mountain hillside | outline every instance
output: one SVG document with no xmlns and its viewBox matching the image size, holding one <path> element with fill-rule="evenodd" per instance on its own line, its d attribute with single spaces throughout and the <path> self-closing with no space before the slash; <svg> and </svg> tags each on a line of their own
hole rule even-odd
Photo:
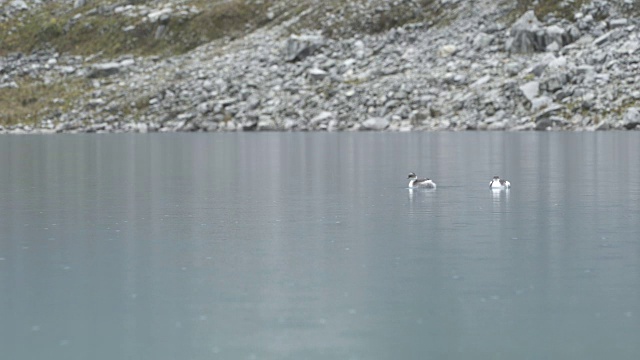
<svg viewBox="0 0 640 360">
<path fill-rule="evenodd" d="M 632 0 L 503 0 L 499 1 L 425 0 L 234 0 L 216 1 L 194 0 L 66 0 L 3 0 L 0 17 L 0 67 L 0 132 L 20 133 L 93 132 L 324 130 L 329 131 L 379 130 L 396 131 L 443 130 L 591 130 L 640 129 L 640 2 Z"/>
</svg>

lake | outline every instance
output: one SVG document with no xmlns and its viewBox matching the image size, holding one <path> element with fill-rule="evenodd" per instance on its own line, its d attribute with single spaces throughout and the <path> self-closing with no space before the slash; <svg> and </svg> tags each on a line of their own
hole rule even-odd
<svg viewBox="0 0 640 360">
<path fill-rule="evenodd" d="M 587 132 L 575 133 L 444 132 L 438 133 L 271 133 L 0 136 L 0 351 L 5 359 L 168 359 L 637 359 L 640 354 L 640 140 L 637 132 Z M 407 174 L 412 171 L 439 184 L 436 190 L 407 189 Z M 488 185 L 494 174 L 510 180 L 512 189 L 492 192 Z"/>
</svg>

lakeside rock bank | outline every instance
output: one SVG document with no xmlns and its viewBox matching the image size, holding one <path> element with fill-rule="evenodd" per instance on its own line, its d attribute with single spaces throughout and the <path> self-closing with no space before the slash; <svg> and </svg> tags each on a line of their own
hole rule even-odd
<svg viewBox="0 0 640 360">
<path fill-rule="evenodd" d="M 540 20 L 533 11 L 526 11 L 510 23 L 503 20 L 509 8 L 491 1 L 440 1 L 435 5 L 443 7 L 450 23 L 412 22 L 374 34 L 358 33 L 335 37 L 311 30 L 292 34 L 290 28 L 300 17 L 257 29 L 241 37 L 215 40 L 180 55 L 166 57 L 129 55 L 106 59 L 96 55 L 75 55 L 50 48 L 28 54 L 12 53 L 0 58 L 0 95 L 11 96 L 25 90 L 25 79 L 31 79 L 67 95 L 48 99 L 49 104 L 27 119 L 0 126 L 0 133 L 231 131 L 361 131 L 510 130 L 639 130 L 640 122 L 640 20 L 636 15 L 636 3 L 630 0 L 585 2 L 566 19 L 549 14 Z M 144 10 L 132 5 L 114 7 L 109 11 L 132 14 L 156 23 L 153 36 L 163 37 L 173 19 L 199 13 L 198 7 L 168 3 Z M 390 10 L 388 1 L 370 1 L 371 12 Z M 30 11 L 28 2 L 13 2 L 20 9 L 5 14 L 13 17 L 20 11 Z M 22 101 L 26 107 L 39 100 L 35 95 Z M 92 10 L 90 3 L 77 5 Z"/>
</svg>

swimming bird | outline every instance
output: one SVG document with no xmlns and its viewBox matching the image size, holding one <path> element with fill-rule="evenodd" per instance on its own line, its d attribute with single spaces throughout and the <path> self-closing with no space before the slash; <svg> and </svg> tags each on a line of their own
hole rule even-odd
<svg viewBox="0 0 640 360">
<path fill-rule="evenodd" d="M 407 179 L 410 179 L 408 187 L 422 187 L 431 189 L 435 189 L 436 185 L 430 178 L 422 179 L 417 178 L 416 174 L 412 172 L 408 175 Z"/>
<path fill-rule="evenodd" d="M 510 182 L 506 180 L 502 179 L 500 179 L 500 177 L 496 175 L 493 178 L 490 182 L 490 188 L 493 189 L 509 189 L 511 186 Z"/>
</svg>

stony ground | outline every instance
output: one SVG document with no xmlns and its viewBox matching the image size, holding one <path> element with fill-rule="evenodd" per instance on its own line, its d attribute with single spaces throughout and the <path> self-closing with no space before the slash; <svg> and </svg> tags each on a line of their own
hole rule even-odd
<svg viewBox="0 0 640 360">
<path fill-rule="evenodd" d="M 372 130 L 403 131 L 430 130 L 576 130 L 640 129 L 640 22 L 638 4 L 632 0 L 569 1 L 547 12 L 541 6 L 544 2 L 478 0 L 400 1 L 307 1 L 290 2 L 246 1 L 242 5 L 263 9 L 256 21 L 243 23 L 240 30 L 206 38 L 201 34 L 200 45 L 180 52 L 173 46 L 157 53 L 139 39 L 157 43 L 175 38 L 179 27 L 207 11 L 208 17 L 218 11 L 195 1 L 138 1 L 106 4 L 79 0 L 62 2 L 66 7 L 56 8 L 56 19 L 69 15 L 64 25 L 45 20 L 38 33 L 43 36 L 53 33 L 54 38 L 36 44 L 30 52 L 6 51 L 0 54 L 0 132 L 115 132 L 316 130 L 339 131 Z M 118 25 L 126 37 L 118 39 L 126 53 L 106 50 L 86 54 L 87 45 L 77 50 L 60 41 L 57 49 L 54 43 L 73 33 L 72 27 L 88 26 L 83 20 L 98 14 L 126 19 Z M 12 24 L 46 5 L 39 0 L 4 1 L 0 18 L 12 36 L 26 30 Z M 228 1 L 217 3 L 218 8 L 230 5 Z"/>
</svg>

